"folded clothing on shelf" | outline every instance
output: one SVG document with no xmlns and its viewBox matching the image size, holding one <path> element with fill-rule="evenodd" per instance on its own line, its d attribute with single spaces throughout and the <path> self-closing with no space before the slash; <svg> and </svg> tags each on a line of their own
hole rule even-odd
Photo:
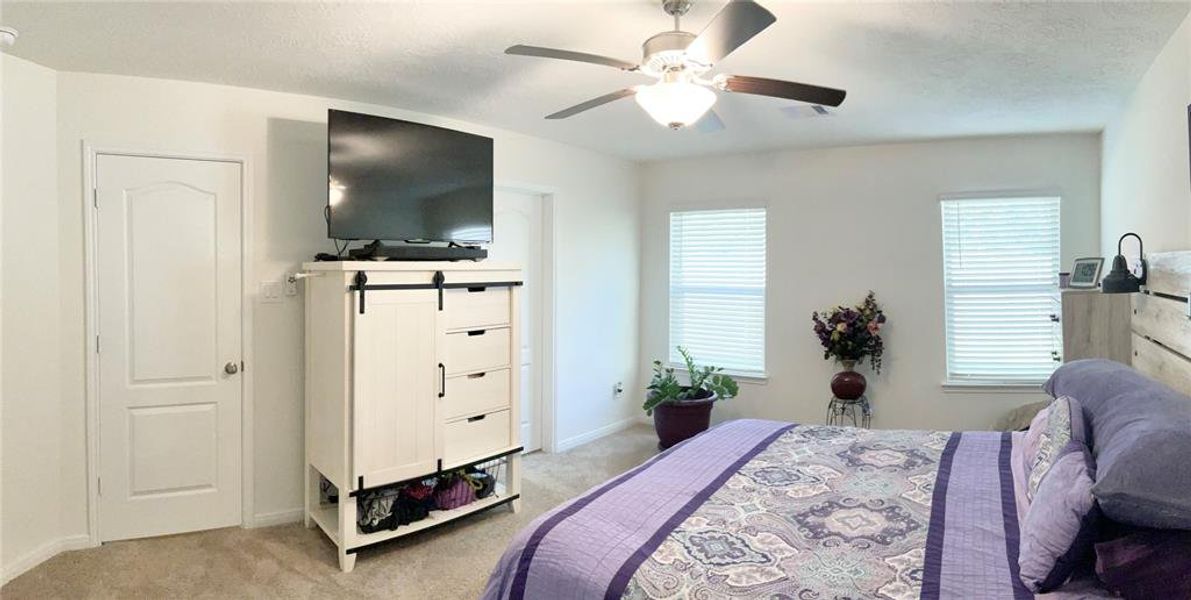
<svg viewBox="0 0 1191 600">
<path fill-rule="evenodd" d="M 471 466 L 465 476 L 472 483 L 472 486 L 475 490 L 475 495 L 477 499 L 482 499 L 494 494 L 496 483 L 496 477 L 483 470 Z"/>
<path fill-rule="evenodd" d="M 424 482 L 402 486 L 394 511 L 399 525 L 404 525 L 429 517 L 429 511 L 435 509 L 435 502 L 433 496 L 434 487 Z"/>
<path fill-rule="evenodd" d="M 434 510 L 433 485 L 425 481 L 409 484 L 385 488 L 366 492 L 359 497 L 357 508 L 357 524 L 361 532 L 366 533 L 395 529 L 400 525 L 406 525 L 427 518 L 430 510 Z"/>
<path fill-rule="evenodd" d="M 476 491 L 471 481 L 461 472 L 453 472 L 440 478 L 438 485 L 434 492 L 435 505 L 442 510 L 451 510 L 468 504 L 477 499 Z"/>
</svg>

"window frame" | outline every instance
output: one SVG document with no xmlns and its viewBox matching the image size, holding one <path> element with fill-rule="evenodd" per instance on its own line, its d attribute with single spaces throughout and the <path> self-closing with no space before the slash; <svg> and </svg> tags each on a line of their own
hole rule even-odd
<svg viewBox="0 0 1191 600">
<path fill-rule="evenodd" d="M 1046 199 L 1056 199 L 1058 203 L 1057 243 L 1058 251 L 1057 263 L 1060 271 L 1063 267 L 1063 232 L 1064 194 L 1057 188 L 1017 189 L 942 194 L 938 198 L 939 237 L 940 261 L 942 280 L 944 333 L 943 364 L 944 376 L 940 385 L 945 393 L 1016 393 L 1039 394 L 1046 377 L 1039 380 L 1007 379 L 982 379 L 954 378 L 951 366 L 951 335 L 949 290 L 947 280 L 946 223 L 943 217 L 943 205 L 948 201 L 1008 200 L 1033 198 Z M 1061 289 L 1057 286 L 1057 271 L 1055 277 L 1055 287 L 1056 311 L 1061 311 Z M 1061 325 L 1057 329 L 1056 349 L 1061 353 L 1063 340 Z"/>
<path fill-rule="evenodd" d="M 672 203 L 667 207 L 665 228 L 666 276 L 666 333 L 667 345 L 663 362 L 667 368 L 672 368 L 679 373 L 688 373 L 685 364 L 672 361 L 671 352 L 676 343 L 671 325 L 673 294 L 672 280 L 673 260 L 671 226 L 673 216 L 678 213 L 747 210 L 763 210 L 765 214 L 765 240 L 764 257 L 765 285 L 761 295 L 762 303 L 762 333 L 761 346 L 762 364 L 760 370 L 745 370 L 724 368 L 722 372 L 736 379 L 740 383 L 765 385 L 768 381 L 768 329 L 769 301 L 770 231 L 769 208 L 768 203 L 754 200 L 742 200 L 710 203 Z M 698 365 L 703 365 L 698 356 L 694 356 Z"/>
</svg>

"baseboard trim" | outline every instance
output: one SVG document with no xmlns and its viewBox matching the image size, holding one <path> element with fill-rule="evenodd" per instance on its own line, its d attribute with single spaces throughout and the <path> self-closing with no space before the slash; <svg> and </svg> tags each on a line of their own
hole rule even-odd
<svg viewBox="0 0 1191 600">
<path fill-rule="evenodd" d="M 86 535 L 76 535 L 52 540 L 33 550 L 8 565 L 4 565 L 0 572 L 0 585 L 6 584 L 44 562 L 62 552 L 92 547 L 90 537 Z"/>
<path fill-rule="evenodd" d="M 304 509 L 300 508 L 292 509 L 267 513 L 263 513 L 254 515 L 252 524 L 246 528 L 257 528 L 288 524 L 302 520 Z"/>
<path fill-rule="evenodd" d="M 564 452 L 577 447 L 607 436 L 624 430 L 638 423 L 637 417 L 630 417 L 610 424 L 560 441 L 557 445 L 556 452 Z"/>
</svg>

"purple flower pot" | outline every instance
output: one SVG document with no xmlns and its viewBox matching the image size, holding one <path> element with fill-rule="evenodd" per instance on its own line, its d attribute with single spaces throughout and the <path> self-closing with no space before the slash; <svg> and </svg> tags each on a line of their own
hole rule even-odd
<svg viewBox="0 0 1191 600">
<path fill-rule="evenodd" d="M 701 399 L 661 404 L 654 408 L 653 415 L 655 427 L 659 440 L 659 448 L 665 449 L 692 437 L 708 429 L 710 424 L 710 415 L 717 396 L 713 394 L 705 399 Z"/>
<path fill-rule="evenodd" d="M 834 396 L 842 400 L 855 400 L 861 397 L 866 390 L 867 382 L 864 376 L 854 370 L 855 361 L 842 361 L 844 370 L 835 374 L 831 381 L 831 389 Z"/>
</svg>

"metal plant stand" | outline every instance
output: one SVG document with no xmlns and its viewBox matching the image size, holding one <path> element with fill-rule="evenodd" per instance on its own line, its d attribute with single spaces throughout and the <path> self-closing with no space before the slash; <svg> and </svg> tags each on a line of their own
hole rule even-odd
<svg viewBox="0 0 1191 600">
<path fill-rule="evenodd" d="M 839 426 L 850 425 L 856 427 L 870 428 L 871 424 L 872 410 L 868 399 L 865 394 L 854 400 L 841 399 L 833 396 L 828 404 L 826 425 L 835 425 Z"/>
</svg>

